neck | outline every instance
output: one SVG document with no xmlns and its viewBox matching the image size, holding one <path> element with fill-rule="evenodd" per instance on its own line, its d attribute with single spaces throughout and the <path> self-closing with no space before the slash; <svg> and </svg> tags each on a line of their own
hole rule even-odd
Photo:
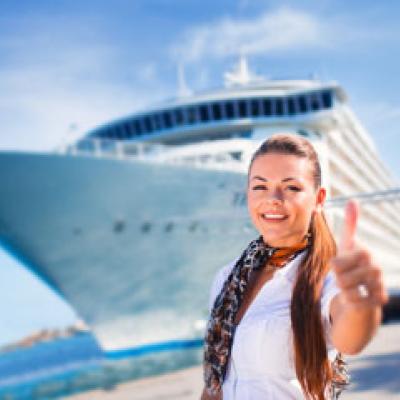
<svg viewBox="0 0 400 400">
<path fill-rule="evenodd" d="M 263 238 L 264 243 L 269 246 L 271 247 L 283 249 L 287 249 L 306 246 L 308 244 L 309 240 L 308 234 L 304 234 L 295 238 L 292 238 L 284 240 L 270 241 L 266 241 L 264 237 Z"/>
</svg>

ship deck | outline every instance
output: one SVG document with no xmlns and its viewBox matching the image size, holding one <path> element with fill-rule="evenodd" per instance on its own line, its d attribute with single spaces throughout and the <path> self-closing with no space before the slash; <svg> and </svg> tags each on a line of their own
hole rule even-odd
<svg viewBox="0 0 400 400">
<path fill-rule="evenodd" d="M 398 340 L 400 333 L 400 323 L 393 323 L 382 326 L 375 337 L 363 352 L 359 355 L 346 357 L 349 364 L 352 377 L 351 387 L 341 395 L 342 400 L 373 400 L 382 399 L 389 400 L 400 399 L 400 381 L 397 376 L 400 368 L 400 347 Z M 96 390 L 64 398 L 70 400 L 157 400 L 199 400 L 203 385 L 201 365 L 155 377 L 151 377 L 123 383 L 108 391 Z"/>
</svg>

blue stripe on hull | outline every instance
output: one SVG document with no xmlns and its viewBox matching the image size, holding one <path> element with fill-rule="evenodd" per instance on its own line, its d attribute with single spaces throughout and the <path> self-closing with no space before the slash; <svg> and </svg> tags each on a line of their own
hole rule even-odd
<svg viewBox="0 0 400 400">
<path fill-rule="evenodd" d="M 106 358 L 115 360 L 125 358 L 146 355 L 146 354 L 157 353 L 165 351 L 202 347 L 204 343 L 204 339 L 188 339 L 186 340 L 174 340 L 151 344 L 130 348 L 104 352 Z"/>
</svg>

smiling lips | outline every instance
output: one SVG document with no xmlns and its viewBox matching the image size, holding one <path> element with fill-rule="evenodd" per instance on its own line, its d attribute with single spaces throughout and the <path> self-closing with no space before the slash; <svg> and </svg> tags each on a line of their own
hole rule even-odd
<svg viewBox="0 0 400 400">
<path fill-rule="evenodd" d="M 283 214 L 273 213 L 263 213 L 265 214 L 261 214 L 262 218 L 266 221 L 271 222 L 279 222 L 284 220 L 287 219 L 288 216 Z"/>
</svg>

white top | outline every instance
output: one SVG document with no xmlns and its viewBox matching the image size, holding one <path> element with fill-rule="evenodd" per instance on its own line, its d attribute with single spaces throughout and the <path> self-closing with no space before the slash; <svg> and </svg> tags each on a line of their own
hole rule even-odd
<svg viewBox="0 0 400 400">
<path fill-rule="evenodd" d="M 297 268 L 307 252 L 303 251 L 297 257 L 282 268 L 277 270 L 272 279 L 267 281 L 259 291 L 246 311 L 236 329 L 226 377 L 222 387 L 223 395 L 223 400 L 274 400 L 305 399 L 295 373 L 290 314 L 290 302 Z M 329 272 L 325 279 L 321 300 L 321 311 L 327 336 L 328 356 L 330 360 L 334 360 L 337 353 L 330 340 L 330 328 L 329 309 L 330 301 L 340 290 L 336 285 L 333 272 Z M 237 260 L 237 259 L 218 270 L 213 281 L 210 294 L 209 307 L 210 312 L 216 298 Z"/>
</svg>

